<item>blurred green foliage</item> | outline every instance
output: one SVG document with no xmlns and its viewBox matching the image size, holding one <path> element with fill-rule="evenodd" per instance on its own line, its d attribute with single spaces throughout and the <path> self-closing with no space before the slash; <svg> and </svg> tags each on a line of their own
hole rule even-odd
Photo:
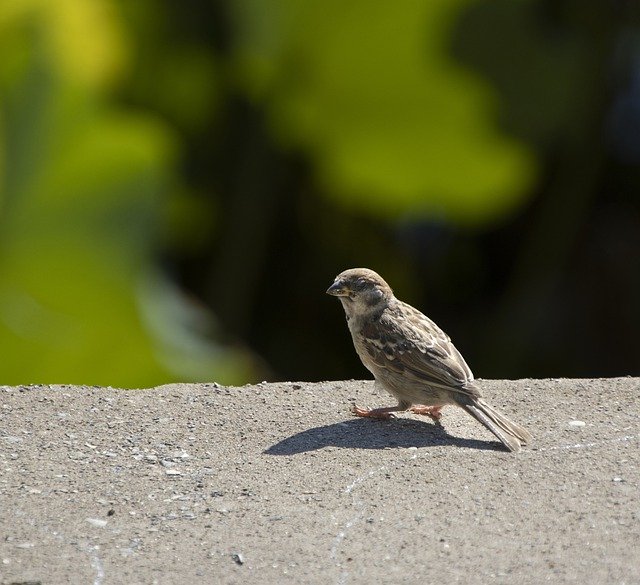
<svg viewBox="0 0 640 585">
<path fill-rule="evenodd" d="M 341 312 L 321 295 L 337 271 L 362 264 L 381 271 L 406 299 L 423 308 L 457 338 L 479 375 L 620 374 L 637 365 L 638 342 L 630 334 L 639 324 L 640 269 L 631 251 L 640 253 L 637 190 L 640 184 L 634 156 L 633 111 L 615 101 L 626 91 L 639 36 L 633 9 L 571 0 L 441 0 L 392 4 L 326 1 L 186 0 L 178 4 L 151 0 L 4 0 L 0 5 L 0 339 L 2 383 L 61 382 L 146 386 L 177 380 L 213 380 L 235 384 L 261 377 L 314 379 L 362 374 L 343 326 Z M 622 350 L 597 353 L 596 343 L 604 334 L 627 340 Z M 606 273 L 610 288 L 588 281 L 589 268 Z M 607 296 L 612 287 L 621 293 L 614 312 Z M 630 259 L 612 269 L 611 257 Z"/>
<path fill-rule="evenodd" d="M 154 249 L 167 223 L 165 215 L 170 199 L 178 197 L 175 163 L 179 142 L 168 125 L 145 113 L 119 107 L 109 100 L 109 90 L 126 65 L 126 40 L 120 18 L 111 2 L 49 2 L 4 3 L 0 12 L 0 37 L 2 41 L 2 194 L 0 218 L 0 345 L 3 358 L 0 373 L 3 383 L 62 382 L 146 386 L 181 377 L 240 382 L 251 370 L 251 362 L 244 352 L 218 347 L 189 328 L 198 311 L 177 294 L 154 266 Z M 201 329 L 207 320 L 200 315 Z"/>
<path fill-rule="evenodd" d="M 391 219 L 408 214 L 425 217 L 440 216 L 448 221 L 480 225 L 514 211 L 529 190 L 535 171 L 534 157 L 523 144 L 500 132 L 494 122 L 498 96 L 483 79 L 457 64 L 448 53 L 448 39 L 456 16 L 470 0 L 443 0 L 428 2 L 398 2 L 391 7 L 382 3 L 308 0 L 304 2 L 292 0 L 272 4 L 244 1 L 233 3 L 240 29 L 236 64 L 240 83 L 254 100 L 266 103 L 270 129 L 283 144 L 309 152 L 324 192 L 343 205 Z"/>
</svg>

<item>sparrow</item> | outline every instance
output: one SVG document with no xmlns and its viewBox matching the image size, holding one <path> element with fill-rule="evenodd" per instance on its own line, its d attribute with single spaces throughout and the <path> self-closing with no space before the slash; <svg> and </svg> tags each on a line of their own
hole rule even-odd
<svg viewBox="0 0 640 585">
<path fill-rule="evenodd" d="M 496 410 L 485 401 L 469 367 L 448 336 L 430 319 L 418 310 L 396 298 L 391 288 L 382 277 L 372 270 L 364 268 L 353 268 L 340 273 L 326 292 L 339 298 L 343 306 L 355 349 L 363 364 L 373 375 L 377 385 L 392 394 L 399 402 L 396 406 L 372 409 L 366 409 L 354 405 L 352 411 L 357 417 L 391 418 L 394 412 L 406 411 L 431 417 L 436 422 L 440 421 L 442 407 L 451 404 L 462 408 L 491 431 L 509 451 L 516 452 L 533 439 L 529 432 Z"/>
</svg>

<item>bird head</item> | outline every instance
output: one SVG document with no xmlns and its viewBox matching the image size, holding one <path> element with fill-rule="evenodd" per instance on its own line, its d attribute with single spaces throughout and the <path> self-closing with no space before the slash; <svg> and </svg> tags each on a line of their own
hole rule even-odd
<svg viewBox="0 0 640 585">
<path fill-rule="evenodd" d="M 358 312 L 366 312 L 384 305 L 393 297 L 393 291 L 380 275 L 370 269 L 362 268 L 356 268 L 347 270 L 339 274 L 326 292 L 330 295 L 339 297 L 348 315 Z"/>
</svg>

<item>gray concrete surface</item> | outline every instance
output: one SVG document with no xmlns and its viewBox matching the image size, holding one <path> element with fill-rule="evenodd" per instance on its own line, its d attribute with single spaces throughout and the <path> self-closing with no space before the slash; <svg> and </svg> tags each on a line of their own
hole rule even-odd
<svg viewBox="0 0 640 585">
<path fill-rule="evenodd" d="M 352 401 L 368 406 L 389 404 L 387 397 L 376 394 L 370 382 L 287 383 L 227 388 L 212 384 L 174 385 L 145 390 L 60 386 L 0 387 L 0 583 L 178 584 L 183 583 L 391 583 L 538 584 L 543 583 L 640 584 L 640 417 L 638 379 L 481 381 L 490 401 L 534 432 L 535 446 L 515 455 L 504 452 L 490 434 L 460 409 L 445 408 L 442 427 L 410 414 L 385 422 L 352 418 L 347 411 Z"/>
</svg>

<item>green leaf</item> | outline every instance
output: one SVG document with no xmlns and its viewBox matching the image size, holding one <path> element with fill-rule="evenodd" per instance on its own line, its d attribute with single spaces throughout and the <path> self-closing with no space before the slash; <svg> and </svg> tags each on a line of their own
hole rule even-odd
<svg viewBox="0 0 640 585">
<path fill-rule="evenodd" d="M 447 41 L 453 21 L 469 0 L 385 3 L 296 0 L 281 1 L 261 10 L 259 2 L 247 1 L 234 3 L 241 32 L 236 52 L 241 85 L 254 100 L 263 103 L 269 114 L 272 131 L 285 146 L 306 151 L 328 196 L 346 206 L 384 217 L 408 215 L 433 216 L 467 224 L 479 224 L 495 220 L 514 210 L 525 198 L 536 171 L 533 157 L 523 144 L 503 134 L 495 127 L 496 97 L 488 84 L 454 62 L 448 54 Z"/>
</svg>

